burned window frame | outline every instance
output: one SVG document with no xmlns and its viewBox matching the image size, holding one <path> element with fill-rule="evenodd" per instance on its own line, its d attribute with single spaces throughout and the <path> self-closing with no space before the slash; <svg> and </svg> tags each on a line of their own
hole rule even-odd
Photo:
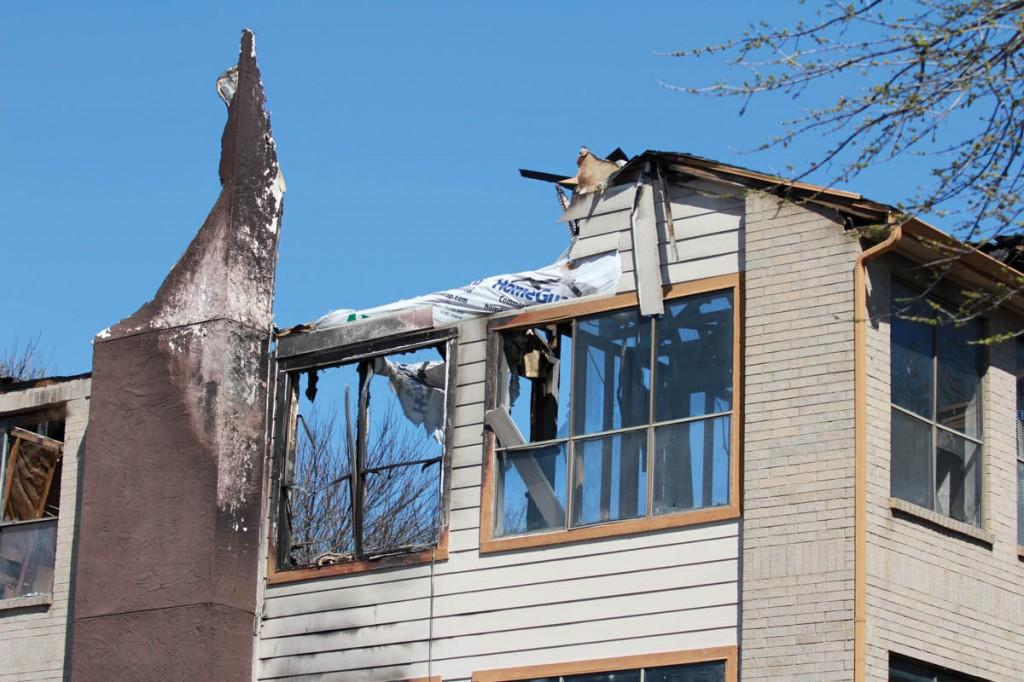
<svg viewBox="0 0 1024 682">
<path fill-rule="evenodd" d="M 575 526 L 568 523 L 562 528 L 515 535 L 496 535 L 497 480 L 497 437 L 492 428 L 485 428 L 480 519 L 480 553 L 487 553 L 569 543 L 597 538 L 633 534 L 663 529 L 738 518 L 741 506 L 740 471 L 742 456 L 741 427 L 743 419 L 742 373 L 743 313 L 743 292 L 740 273 L 736 273 L 671 285 L 664 288 L 665 301 L 729 290 L 732 295 L 733 314 L 732 373 L 732 405 L 729 435 L 728 504 L 688 509 L 660 515 L 652 514 L 639 517 Z M 486 393 L 486 413 L 500 406 L 498 374 L 503 351 L 502 334 L 512 330 L 571 321 L 593 315 L 637 307 L 639 302 L 635 291 L 599 299 L 558 305 L 552 308 L 531 310 L 514 315 L 491 318 L 488 327 Z M 566 500 L 566 519 L 571 515 L 571 501 Z M 652 416 L 645 428 L 652 429 L 655 423 Z M 653 485 L 653 477 L 649 476 L 649 490 Z"/>
<path fill-rule="evenodd" d="M 345 574 L 398 566 L 447 560 L 450 513 L 449 508 L 451 477 L 451 442 L 454 415 L 458 340 L 458 329 L 448 328 L 376 338 L 322 348 L 293 355 L 282 355 L 280 345 L 274 362 L 275 398 L 271 437 L 272 443 L 272 459 L 268 565 L 268 582 L 274 583 Z M 444 440 L 440 457 L 440 483 L 436 540 L 433 544 L 372 555 L 357 556 L 321 566 L 289 566 L 285 558 L 290 544 L 285 493 L 294 476 L 298 421 L 299 387 L 309 372 L 348 365 L 427 348 L 438 348 L 445 360 L 446 387 L 444 411 Z M 357 477 L 360 485 L 367 472 L 362 459 Z M 357 429 L 362 453 L 362 419 Z M 356 500 L 349 500 L 350 509 L 354 510 Z M 410 461 L 399 466 L 416 464 Z"/>
<path fill-rule="evenodd" d="M 42 556 L 44 560 L 36 566 L 35 571 L 45 563 L 51 569 L 48 590 L 33 592 L 29 594 L 6 596 L 0 590 L 0 607 L 15 600 L 49 598 L 53 592 L 53 581 L 56 568 L 56 550 L 58 526 L 60 519 L 60 501 L 62 485 L 66 416 L 64 405 L 52 405 L 21 412 L 0 415 L 0 552 L 3 552 L 4 534 L 25 533 L 37 533 L 30 540 L 31 544 L 30 555 Z M 46 498 L 42 500 L 43 507 L 38 518 L 7 521 L 6 517 L 14 471 L 11 467 L 11 437 L 16 429 L 26 432 L 23 440 L 35 440 L 46 449 L 56 451 L 55 461 L 46 478 Z M 55 493 L 57 498 L 57 509 L 55 513 L 47 513 L 46 504 Z M 22 564 L 18 585 L 25 580 L 25 566 L 29 559 L 28 554 Z M 47 433 L 41 434 L 25 427 L 45 425 Z M 60 439 L 52 438 L 54 425 L 59 425 Z M 0 556 L 0 561 L 7 561 L 7 556 Z"/>
</svg>

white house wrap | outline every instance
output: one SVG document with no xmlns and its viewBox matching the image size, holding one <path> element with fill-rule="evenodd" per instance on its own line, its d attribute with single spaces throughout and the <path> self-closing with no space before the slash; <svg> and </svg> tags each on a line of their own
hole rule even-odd
<svg viewBox="0 0 1024 682">
<path fill-rule="evenodd" d="M 475 281 L 463 287 L 450 289 L 363 310 L 339 309 L 320 318 L 314 325 L 315 330 L 327 329 L 362 319 L 380 316 L 402 310 L 428 306 L 432 309 L 434 326 L 439 326 L 470 318 L 534 305 L 568 300 L 590 295 L 615 293 L 621 272 L 621 261 L 618 253 L 613 252 L 573 261 L 563 260 L 535 271 L 493 276 Z"/>
</svg>

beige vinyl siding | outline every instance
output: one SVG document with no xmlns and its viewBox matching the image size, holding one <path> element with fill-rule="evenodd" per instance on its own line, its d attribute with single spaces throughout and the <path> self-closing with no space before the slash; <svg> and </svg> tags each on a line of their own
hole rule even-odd
<svg viewBox="0 0 1024 682">
<path fill-rule="evenodd" d="M 695 183 L 683 186 L 669 185 L 669 195 L 676 249 L 673 254 L 662 203 L 658 201 L 655 205 L 662 282 L 666 284 L 689 281 L 742 271 L 742 226 L 744 218 L 744 200 L 738 189 L 723 184 Z M 624 275 L 620 281 L 619 293 L 636 289 L 633 274 L 635 267 L 630 226 L 631 207 L 602 213 L 603 204 L 599 204 L 588 219 L 579 219 L 580 235 L 578 248 L 588 253 L 597 251 L 589 247 L 589 241 L 605 243 L 607 234 L 619 234 L 618 246 Z"/>
<path fill-rule="evenodd" d="M 259 679 L 300 679 L 390 680 L 439 675 L 447 682 L 469 679 L 474 670 L 733 645 L 737 644 L 739 523 L 732 521 L 512 552 L 479 555 L 480 494 L 483 433 L 486 320 L 476 320 L 460 326 L 451 473 L 449 557 L 445 562 L 274 586 L 266 590 L 259 644 Z M 738 271 L 742 207 L 723 221 L 697 208 L 692 190 L 678 190 L 680 262 L 663 266 L 663 274 L 679 281 Z M 614 194 L 609 212 L 598 202 L 581 241 L 619 232 L 615 241 L 604 240 L 603 248 L 629 238 L 630 194 Z M 686 243 L 700 245 L 706 261 L 718 258 L 714 270 L 701 266 L 691 278 L 682 260 Z M 700 198 L 726 208 L 722 199 Z M 612 225 L 610 229 L 594 232 L 595 225 Z"/>
</svg>

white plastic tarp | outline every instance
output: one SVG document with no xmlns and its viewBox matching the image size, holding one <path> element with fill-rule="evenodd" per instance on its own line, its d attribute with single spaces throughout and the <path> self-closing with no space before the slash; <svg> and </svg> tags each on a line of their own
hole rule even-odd
<svg viewBox="0 0 1024 682">
<path fill-rule="evenodd" d="M 374 364 L 374 373 L 386 376 L 400 403 L 405 416 L 416 426 L 420 426 L 439 443 L 444 444 L 444 416 L 446 373 L 445 363 L 441 361 L 410 363 L 394 363 L 385 358 L 377 358 Z"/>
<path fill-rule="evenodd" d="M 615 293 L 621 273 L 621 261 L 617 251 L 572 261 L 564 260 L 538 270 L 506 275 L 493 276 L 478 280 L 464 287 L 442 291 L 363 310 L 342 309 L 326 314 L 315 323 L 314 331 L 340 326 L 346 323 L 409 309 L 429 306 L 432 310 L 434 326 L 439 326 L 474 317 L 541 304 L 573 299 L 590 295 Z"/>
</svg>

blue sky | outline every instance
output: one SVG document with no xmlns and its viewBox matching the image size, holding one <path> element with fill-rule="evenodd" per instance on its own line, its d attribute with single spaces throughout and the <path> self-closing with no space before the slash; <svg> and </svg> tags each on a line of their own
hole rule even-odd
<svg viewBox="0 0 1024 682">
<path fill-rule="evenodd" d="M 36 337 L 52 374 L 89 371 L 93 334 L 129 315 L 151 297 L 201 224 L 218 193 L 217 162 L 226 109 L 213 89 L 217 74 L 236 61 L 240 29 L 253 28 L 281 164 L 288 186 L 281 239 L 276 317 L 279 327 L 307 321 L 338 307 L 362 308 L 465 283 L 478 277 L 539 267 L 552 262 L 567 244 L 551 185 L 519 178 L 518 167 L 571 174 L 581 144 L 603 154 L 621 146 L 630 156 L 646 149 L 684 151 L 781 174 L 813 157 L 813 141 L 785 151 L 745 153 L 780 130 L 779 123 L 806 104 L 781 98 L 755 102 L 741 118 L 737 102 L 693 98 L 660 87 L 658 81 L 701 86 L 726 74 L 722 61 L 683 61 L 654 54 L 736 35 L 750 19 L 767 14 L 780 23 L 799 10 L 797 3 L 735 1 L 712 3 L 653 2 L 638 6 L 610 2 L 562 3 L 177 3 L 172 7 L 146 3 L 23 3 L 7 6 L 0 29 L 0 221 L 2 240 L 0 351 Z M 912 192 L 912 174 L 875 173 L 856 182 L 856 190 L 884 202 Z"/>
</svg>

